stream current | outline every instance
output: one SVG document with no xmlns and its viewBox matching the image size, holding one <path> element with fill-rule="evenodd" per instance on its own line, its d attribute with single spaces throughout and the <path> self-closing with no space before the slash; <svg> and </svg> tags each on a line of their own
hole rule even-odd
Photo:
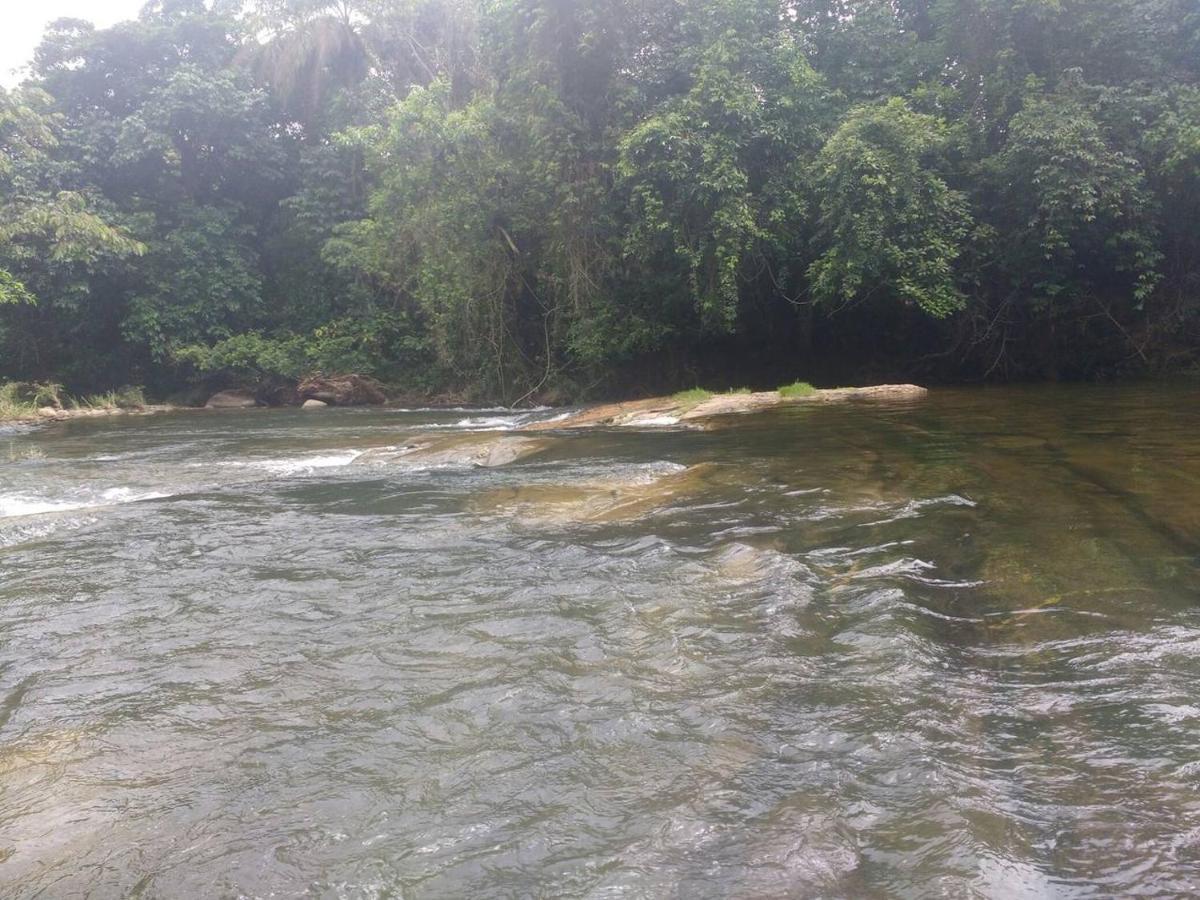
<svg viewBox="0 0 1200 900">
<path fill-rule="evenodd" d="M 1134 386 L 936 391 L 919 404 L 800 406 L 729 420 L 711 431 L 618 429 L 546 433 L 509 464 L 482 467 L 404 448 L 449 436 L 484 447 L 558 411 L 253 411 L 85 421 L 0 433 L 0 895 L 7 897 L 998 897 L 1186 896 L 1200 891 L 1200 413 L 1193 388 Z"/>
</svg>

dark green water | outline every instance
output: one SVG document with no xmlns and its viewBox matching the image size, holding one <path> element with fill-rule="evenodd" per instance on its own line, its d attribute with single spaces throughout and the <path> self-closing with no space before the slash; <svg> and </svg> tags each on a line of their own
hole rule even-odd
<svg viewBox="0 0 1200 900">
<path fill-rule="evenodd" d="M 1200 399 L 1195 389 L 1089 388 L 937 392 L 916 406 L 794 407 L 709 433 L 612 431 L 555 435 L 543 453 L 501 468 L 429 467 L 357 454 L 421 435 L 510 426 L 525 419 L 497 413 L 260 412 L 79 423 L 0 437 L 0 894 L 6 897 L 1032 897 L 1186 896 L 1200 890 Z"/>
</svg>

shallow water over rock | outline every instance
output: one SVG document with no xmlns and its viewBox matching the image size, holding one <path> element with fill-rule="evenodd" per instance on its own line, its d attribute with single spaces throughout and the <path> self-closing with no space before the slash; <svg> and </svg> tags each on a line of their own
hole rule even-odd
<svg viewBox="0 0 1200 900">
<path fill-rule="evenodd" d="M 74 422 L 0 435 L 0 883 L 3 896 L 624 897 L 1181 896 L 1200 885 L 1200 593 L 1200 404 L 1191 388 L 1086 387 L 936 392 L 911 405 L 791 407 L 744 417 L 727 429 L 510 433 L 556 412 L 254 411 Z"/>
</svg>

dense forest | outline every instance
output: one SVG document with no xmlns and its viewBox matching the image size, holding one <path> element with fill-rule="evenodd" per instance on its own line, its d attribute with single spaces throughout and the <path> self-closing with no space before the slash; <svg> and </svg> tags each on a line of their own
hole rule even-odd
<svg viewBox="0 0 1200 900">
<path fill-rule="evenodd" d="M 689 386 L 903 376 L 963 380 L 1102 377 L 1191 368 L 1200 352 L 1200 0 L 258 0 L 153 0 L 136 20 L 98 31 L 85 21 L 61 20 L 49 27 L 20 87 L 0 94 L 0 379 L 56 380 L 77 391 L 141 383 L 158 396 L 196 386 L 279 386 L 308 373 L 366 373 L 413 392 L 449 391 L 511 403 Z"/>
</svg>

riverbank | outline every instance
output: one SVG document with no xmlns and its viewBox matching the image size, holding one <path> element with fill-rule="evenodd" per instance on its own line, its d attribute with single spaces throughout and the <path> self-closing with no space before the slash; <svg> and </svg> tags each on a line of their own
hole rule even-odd
<svg viewBox="0 0 1200 900">
<path fill-rule="evenodd" d="M 148 404 L 141 387 L 126 387 L 97 394 L 76 396 L 68 394 L 61 385 L 45 382 L 0 382 L 0 426 L 30 426 L 77 419 L 98 418 L 119 415 L 145 416 L 174 411 L 177 407 L 171 404 Z"/>
<path fill-rule="evenodd" d="M 103 418 L 119 416 L 140 417 L 158 415 L 177 411 L 187 408 L 165 404 L 150 404 L 139 408 L 122 408 L 118 407 L 102 408 L 58 409 L 50 407 L 39 408 L 35 413 L 25 413 L 14 415 L 0 416 L 0 425 L 39 425 L 81 419 Z"/>
</svg>

